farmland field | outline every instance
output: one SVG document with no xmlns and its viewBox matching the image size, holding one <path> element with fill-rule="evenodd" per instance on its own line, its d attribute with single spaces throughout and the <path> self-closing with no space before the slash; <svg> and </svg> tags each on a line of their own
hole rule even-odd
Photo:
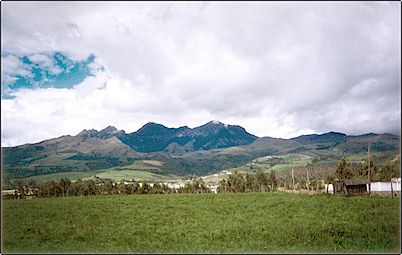
<svg viewBox="0 0 402 255">
<path fill-rule="evenodd" d="M 283 252 L 398 252 L 400 248 L 400 231 L 399 200 L 388 197 L 342 197 L 327 195 L 306 196 L 286 193 L 228 193 L 220 194 L 127 195 L 33 199 L 27 200 L 3 200 L 2 243 L 2 252 L 142 252 L 179 253 L 208 252 L 214 253 L 225 252 L 245 252 L 260 253 Z"/>
<path fill-rule="evenodd" d="M 129 180 L 134 179 L 138 181 L 155 181 L 176 180 L 180 179 L 180 177 L 173 175 L 160 175 L 145 171 L 129 170 L 121 170 L 117 171 L 113 170 L 115 171 L 110 171 L 101 173 L 96 175 L 97 177 L 105 179 L 112 179 L 116 181 L 120 181 L 124 179 Z M 83 180 L 94 179 L 93 175 L 92 177 L 89 177 L 83 178 Z"/>
<path fill-rule="evenodd" d="M 144 160 L 140 161 L 136 161 L 130 165 L 118 167 L 114 167 L 107 169 L 103 169 L 101 173 L 98 173 L 89 177 L 84 178 L 82 180 L 95 179 L 95 176 L 101 178 L 107 179 L 109 178 L 115 181 L 120 181 L 124 179 L 129 180 L 133 179 L 143 181 L 159 181 L 174 180 L 178 180 L 181 178 L 175 175 L 169 174 L 164 174 L 160 167 L 164 165 L 160 162 L 155 160 Z"/>
<path fill-rule="evenodd" d="M 134 179 L 138 181 L 165 181 L 178 180 L 182 179 L 179 176 L 171 174 L 165 174 L 161 169 L 163 163 L 159 161 L 153 160 L 137 160 L 130 164 L 125 166 L 112 167 L 110 168 L 91 171 L 77 172 L 63 172 L 47 174 L 40 175 L 17 179 L 11 179 L 12 182 L 18 180 L 26 181 L 28 180 L 32 180 L 39 184 L 42 184 L 51 181 L 58 181 L 62 178 L 68 178 L 73 181 L 80 180 L 78 179 L 87 180 L 91 179 L 95 181 L 96 177 L 103 178 L 109 178 L 115 181 L 120 181 L 124 179 L 129 180 Z"/>
<path fill-rule="evenodd" d="M 91 171 L 89 172 L 64 172 L 49 174 L 40 175 L 36 176 L 32 176 L 25 178 L 21 178 L 22 181 L 29 180 L 35 181 L 36 183 L 41 184 L 51 181 L 56 181 L 56 182 L 63 178 L 68 178 L 71 180 L 76 180 L 85 178 L 96 175 L 97 174 L 102 173 L 102 171 Z M 18 179 L 15 179 L 11 181 L 14 181 Z"/>
</svg>

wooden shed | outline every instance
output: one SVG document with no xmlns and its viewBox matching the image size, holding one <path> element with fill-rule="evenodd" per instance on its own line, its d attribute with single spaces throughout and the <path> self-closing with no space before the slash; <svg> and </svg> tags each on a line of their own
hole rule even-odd
<svg viewBox="0 0 402 255">
<path fill-rule="evenodd" d="M 368 192 L 367 187 L 368 181 L 366 180 L 343 180 L 339 181 L 335 181 L 334 186 L 334 194 L 341 195 L 351 196 L 358 195 L 368 195 Z"/>
</svg>

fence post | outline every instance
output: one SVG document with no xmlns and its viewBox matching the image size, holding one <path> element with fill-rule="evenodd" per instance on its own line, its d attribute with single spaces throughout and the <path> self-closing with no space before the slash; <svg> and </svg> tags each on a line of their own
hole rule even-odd
<svg viewBox="0 0 402 255">
<path fill-rule="evenodd" d="M 285 190 L 287 190 L 287 176 L 285 174 Z"/>
<path fill-rule="evenodd" d="M 308 192 L 309 190 L 309 179 L 308 168 L 307 171 L 307 178 L 306 185 Z"/>
<path fill-rule="evenodd" d="M 292 167 L 292 194 L 294 191 L 294 171 Z"/>
<path fill-rule="evenodd" d="M 371 168 L 370 153 L 370 147 L 371 145 L 369 141 L 368 146 L 368 173 L 369 189 L 369 197 L 371 197 Z"/>
</svg>

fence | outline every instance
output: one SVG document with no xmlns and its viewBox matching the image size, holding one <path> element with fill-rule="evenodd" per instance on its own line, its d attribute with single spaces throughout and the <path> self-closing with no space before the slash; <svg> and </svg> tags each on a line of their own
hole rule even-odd
<svg viewBox="0 0 402 255">
<path fill-rule="evenodd" d="M 394 178 L 393 177 L 392 182 L 372 182 L 371 185 L 371 192 L 376 193 L 376 192 L 380 193 L 384 193 L 399 192 L 400 194 L 401 188 L 401 178 Z M 325 191 L 328 193 L 332 194 L 334 193 L 333 184 L 325 184 Z M 367 185 L 367 191 L 368 189 L 368 183 Z"/>
</svg>

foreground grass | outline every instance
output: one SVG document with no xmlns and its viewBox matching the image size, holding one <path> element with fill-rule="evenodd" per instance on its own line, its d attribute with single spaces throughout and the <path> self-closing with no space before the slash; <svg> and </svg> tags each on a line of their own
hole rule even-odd
<svg viewBox="0 0 402 255">
<path fill-rule="evenodd" d="M 400 248 L 400 232 L 399 200 L 388 197 L 344 197 L 325 195 L 306 196 L 286 193 L 238 193 L 236 194 L 192 194 L 108 196 L 35 199 L 29 200 L 3 200 L 3 229 L 2 252 L 120 252 L 194 253 L 198 252 L 209 253 L 234 252 L 238 253 L 305 252 L 366 252 L 398 252 Z"/>
</svg>

